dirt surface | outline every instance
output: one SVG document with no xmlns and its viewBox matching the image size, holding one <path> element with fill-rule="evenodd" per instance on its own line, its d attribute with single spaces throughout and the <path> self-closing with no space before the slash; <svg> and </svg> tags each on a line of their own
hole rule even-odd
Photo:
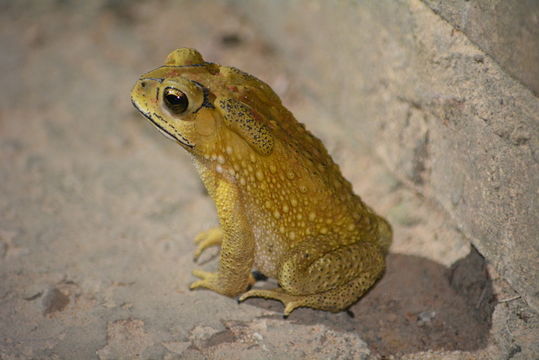
<svg viewBox="0 0 539 360">
<path fill-rule="evenodd" d="M 255 28 L 221 1 L 164 1 L 150 2 L 106 1 L 81 2 L 59 1 L 1 2 L 0 7 L 0 65 L 3 87 L 0 105 L 0 359 L 158 359 L 358 359 L 401 358 L 419 359 L 532 358 L 538 318 L 492 270 L 439 209 L 398 182 L 366 147 L 345 148 L 339 140 L 346 135 L 330 121 L 335 114 L 312 112 L 309 98 L 279 60 L 279 55 Z M 129 90 L 140 74 L 160 65 L 170 50 L 184 46 L 198 48 L 207 60 L 236 66 L 267 81 L 302 122 L 322 139 L 362 198 L 392 222 L 396 234 L 384 278 L 351 309 L 355 317 L 300 308 L 284 321 L 280 302 L 251 299 L 242 304 L 211 292 L 187 290 L 193 268 L 215 269 L 217 252 L 206 254 L 197 265 L 192 262 L 193 238 L 198 232 L 217 224 L 216 212 L 185 152 L 156 132 L 130 105 Z M 273 286 L 272 280 L 259 286 Z"/>
</svg>

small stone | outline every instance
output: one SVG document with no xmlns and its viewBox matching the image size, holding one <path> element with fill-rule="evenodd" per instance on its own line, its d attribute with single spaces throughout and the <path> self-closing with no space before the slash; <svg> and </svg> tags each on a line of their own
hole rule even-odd
<svg viewBox="0 0 539 360">
<path fill-rule="evenodd" d="M 420 313 L 419 313 L 417 317 L 417 322 L 419 326 L 423 326 L 429 324 L 436 315 L 436 312 L 434 311 L 424 311 Z"/>
</svg>

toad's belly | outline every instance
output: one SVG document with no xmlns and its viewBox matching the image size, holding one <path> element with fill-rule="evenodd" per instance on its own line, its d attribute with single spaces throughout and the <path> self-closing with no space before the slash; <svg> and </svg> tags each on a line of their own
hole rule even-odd
<svg viewBox="0 0 539 360">
<path fill-rule="evenodd" d="M 254 268 L 270 278 L 277 278 L 280 266 L 289 254 L 291 249 L 298 243 L 301 242 L 301 237 L 295 236 L 293 240 L 288 236 L 291 232 L 298 233 L 297 229 L 290 229 L 286 232 L 286 220 L 282 217 L 276 219 L 273 214 L 257 207 L 248 202 L 246 212 L 249 217 L 249 222 L 251 226 L 255 242 L 255 247 Z"/>
<path fill-rule="evenodd" d="M 289 245 L 284 242 L 281 236 L 272 231 L 268 231 L 255 227 L 253 230 L 255 241 L 255 256 L 254 265 L 255 269 L 259 271 L 266 276 L 273 278 L 277 278 L 280 263 L 283 255 L 289 252 Z"/>
</svg>

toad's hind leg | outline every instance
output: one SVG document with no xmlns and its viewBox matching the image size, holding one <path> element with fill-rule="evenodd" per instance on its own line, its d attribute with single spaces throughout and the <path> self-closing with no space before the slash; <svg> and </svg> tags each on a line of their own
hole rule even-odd
<svg viewBox="0 0 539 360">
<path fill-rule="evenodd" d="M 279 272 L 279 280 L 281 288 L 270 290 L 252 290 L 247 292 L 240 297 L 240 302 L 249 297 L 262 297 L 281 301 L 285 306 L 284 315 L 286 316 L 297 307 L 308 307 L 335 312 L 345 310 L 367 291 L 381 275 L 384 269 L 384 262 L 383 251 L 378 245 L 366 242 L 360 242 L 331 249 L 331 242 L 310 240 L 299 245 L 292 250 L 291 257 L 284 263 Z"/>
</svg>

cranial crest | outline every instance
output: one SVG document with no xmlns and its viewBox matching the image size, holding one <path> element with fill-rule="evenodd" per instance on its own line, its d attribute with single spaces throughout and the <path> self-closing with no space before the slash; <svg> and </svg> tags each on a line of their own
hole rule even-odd
<svg viewBox="0 0 539 360">
<path fill-rule="evenodd" d="M 165 65 L 174 66 L 181 66 L 203 64 L 205 62 L 201 54 L 197 50 L 188 48 L 180 48 L 171 52 L 167 57 L 165 61 Z"/>
</svg>

